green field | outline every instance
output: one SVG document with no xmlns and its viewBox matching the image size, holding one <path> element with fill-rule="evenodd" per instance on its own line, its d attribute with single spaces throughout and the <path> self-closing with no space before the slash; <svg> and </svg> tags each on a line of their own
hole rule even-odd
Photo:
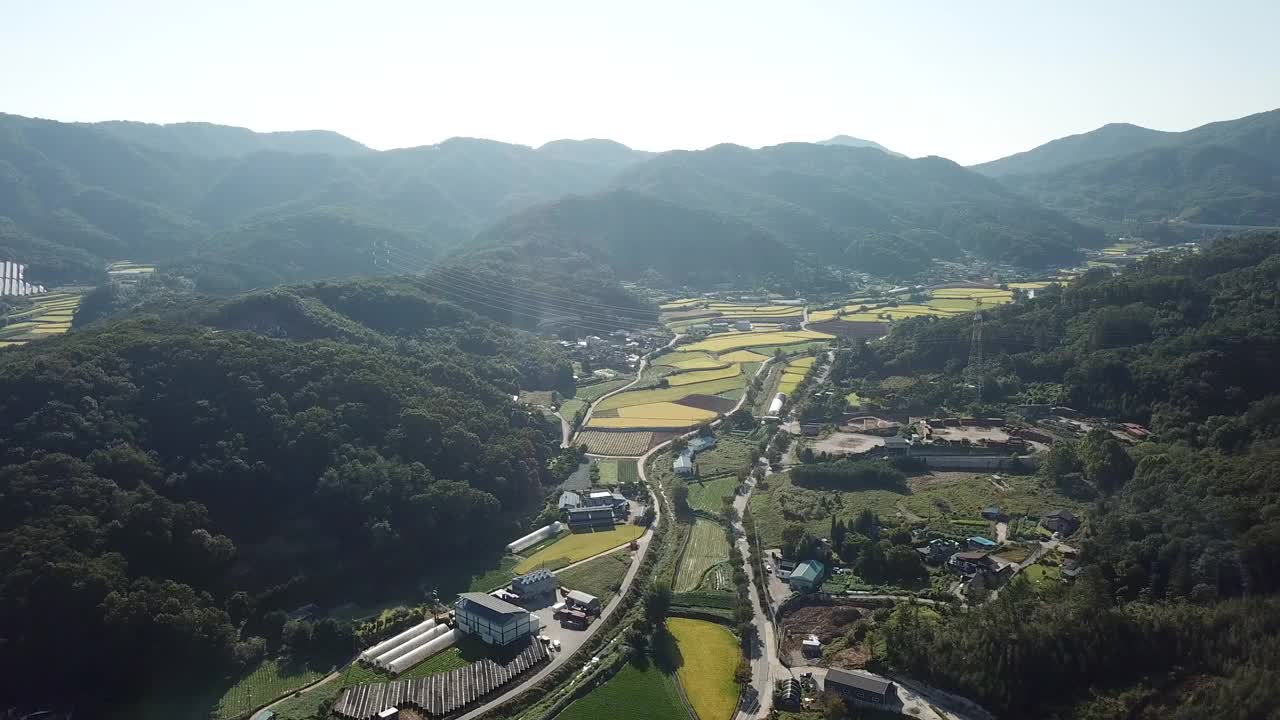
<svg viewBox="0 0 1280 720">
<path fill-rule="evenodd" d="M 573 590 L 578 590 L 598 597 L 603 607 L 615 595 L 631 564 L 631 552 L 619 552 L 595 559 L 569 569 L 564 570 L 556 575 L 560 586 Z"/>
<path fill-rule="evenodd" d="M 718 515 L 721 513 L 723 505 L 722 497 L 734 495 L 738 483 L 736 476 L 726 476 L 704 481 L 692 481 L 688 483 L 689 491 L 688 501 L 691 508 Z"/>
<path fill-rule="evenodd" d="M 593 556 L 628 543 L 643 534 L 644 529 L 635 525 L 616 525 L 613 529 L 605 531 L 573 533 L 564 536 L 552 544 L 541 549 L 518 564 L 514 570 L 517 574 L 524 574 L 540 567 L 545 567 L 553 570 Z"/>
<path fill-rule="evenodd" d="M 627 665 L 603 685 L 571 704 L 557 716 L 557 720 L 688 720 L 689 716 L 680 699 L 672 677 L 658 668 L 651 661 L 641 665 L 633 663 Z"/>
<path fill-rule="evenodd" d="M 738 702 L 739 688 L 733 677 L 741 654 L 737 639 L 724 626 L 711 622 L 681 618 L 669 618 L 666 626 L 675 639 L 679 658 L 677 676 L 691 704 L 700 720 L 730 720 Z"/>
<path fill-rule="evenodd" d="M 766 489 L 757 487 L 750 500 L 750 509 L 765 547 L 778 547 L 786 524 L 794 522 L 803 525 L 817 537 L 828 534 L 832 515 L 846 519 L 855 517 L 863 509 L 870 509 L 886 521 L 892 521 L 902 513 L 910 513 L 920 517 L 944 532 L 972 534 L 977 526 L 953 525 L 953 521 L 987 523 L 980 518 L 981 509 L 995 504 L 1011 515 L 1040 515 L 1055 508 L 1067 508 L 1081 516 L 1086 515 L 1084 505 L 1063 496 L 1050 486 L 1044 486 L 1033 476 L 1005 476 L 1001 482 L 1009 490 L 1002 490 L 993 485 L 989 476 L 957 473 L 912 478 L 906 493 L 878 489 L 852 492 L 838 492 L 794 486 L 785 472 L 769 476 Z"/>
<path fill-rule="evenodd" d="M 626 385 L 631 382 L 631 379 L 618 379 L 576 388 L 574 395 L 576 399 L 589 403 L 610 392 Z"/>
<path fill-rule="evenodd" d="M 723 527 L 717 523 L 703 518 L 697 518 L 690 533 L 673 588 L 674 592 L 690 592 L 699 588 L 707 571 L 729 559 L 730 546 Z"/>
<path fill-rule="evenodd" d="M 627 391 L 607 398 L 597 405 L 597 410 L 605 410 L 637 405 L 665 402 L 673 402 L 695 394 L 704 394 L 711 395 L 741 387 L 745 381 L 745 375 L 738 376 L 723 379 L 674 387 Z"/>
<path fill-rule="evenodd" d="M 639 478 L 636 461 L 632 460 L 609 460 L 595 460 L 599 470 L 599 484 L 605 486 L 614 486 L 624 483 L 638 482 Z"/>
<path fill-rule="evenodd" d="M 214 720 L 221 720 L 238 716 L 283 695 L 288 694 L 323 677 L 326 673 L 308 669 L 286 669 L 275 660 L 264 660 L 254 671 L 231 687 L 219 700 L 212 714 Z"/>
</svg>

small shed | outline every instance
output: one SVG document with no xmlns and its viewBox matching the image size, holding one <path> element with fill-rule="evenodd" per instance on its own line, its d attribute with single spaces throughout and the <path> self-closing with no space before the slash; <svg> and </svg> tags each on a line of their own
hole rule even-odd
<svg viewBox="0 0 1280 720">
<path fill-rule="evenodd" d="M 565 595 L 566 599 L 570 605 L 585 612 L 594 614 L 600 612 L 600 602 L 598 598 L 587 593 L 575 590 L 571 590 Z"/>
<path fill-rule="evenodd" d="M 1001 509 L 997 506 L 990 506 L 983 509 L 980 515 L 985 519 L 993 521 L 999 521 L 1005 519 L 1005 515 Z"/>
<path fill-rule="evenodd" d="M 822 562 L 814 560 L 807 560 L 797 565 L 790 575 L 789 583 L 793 589 L 801 592 L 815 590 L 820 586 L 825 575 L 825 568 Z"/>
<path fill-rule="evenodd" d="M 809 634 L 802 642 L 802 651 L 805 656 L 812 657 L 817 657 L 822 655 L 822 645 L 820 640 L 816 634 Z"/>
</svg>

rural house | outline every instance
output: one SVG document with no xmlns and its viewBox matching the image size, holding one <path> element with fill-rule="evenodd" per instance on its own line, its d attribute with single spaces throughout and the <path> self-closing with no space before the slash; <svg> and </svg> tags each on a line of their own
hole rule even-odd
<svg viewBox="0 0 1280 720">
<path fill-rule="evenodd" d="M 889 701 L 894 689 L 892 682 L 861 673 L 834 668 L 830 668 L 827 673 L 823 689 L 841 696 L 847 701 L 884 705 Z"/>
<path fill-rule="evenodd" d="M 508 645 L 520 639 L 534 634 L 541 629 L 541 622 L 536 616 L 524 609 L 505 601 L 484 593 L 471 592 L 461 594 L 455 606 L 455 615 L 458 629 L 491 645 Z"/>
<path fill-rule="evenodd" d="M 694 467 L 692 459 L 689 453 L 686 451 L 677 455 L 673 462 L 673 470 L 676 475 L 682 477 L 691 477 L 694 473 Z"/>
<path fill-rule="evenodd" d="M 1059 532 L 1064 536 L 1071 535 L 1079 526 L 1079 520 L 1070 510 L 1064 509 L 1057 509 L 1045 514 L 1040 523 L 1047 529 L 1054 532 Z"/>
<path fill-rule="evenodd" d="M 814 560 L 808 560 L 796 565 L 788 578 L 789 584 L 794 590 L 803 592 L 816 590 L 820 586 L 825 575 L 825 568 L 822 562 Z"/>
</svg>

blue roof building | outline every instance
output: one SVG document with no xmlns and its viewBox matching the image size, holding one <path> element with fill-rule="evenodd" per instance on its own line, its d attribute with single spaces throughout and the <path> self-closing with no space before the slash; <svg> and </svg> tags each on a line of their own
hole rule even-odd
<svg viewBox="0 0 1280 720">
<path fill-rule="evenodd" d="M 967 539 L 970 547 L 985 549 L 992 549 L 998 546 L 996 542 L 981 536 L 974 536 Z"/>
<path fill-rule="evenodd" d="M 691 455 L 695 455 L 706 450 L 712 449 L 716 446 L 717 442 L 714 437 L 696 437 L 688 442 L 687 448 Z"/>
</svg>

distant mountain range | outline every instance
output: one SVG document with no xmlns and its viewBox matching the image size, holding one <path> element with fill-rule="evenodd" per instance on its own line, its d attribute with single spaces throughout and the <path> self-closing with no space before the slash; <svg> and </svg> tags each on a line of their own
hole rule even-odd
<svg viewBox="0 0 1280 720">
<path fill-rule="evenodd" d="M 412 270 L 446 257 L 500 260 L 504 268 L 593 267 L 602 276 L 677 283 L 802 274 L 824 267 L 856 269 L 889 276 L 911 276 L 934 259 L 978 258 L 1032 268 L 1072 262 L 1082 249 L 1103 243 L 1102 229 L 1124 220 L 1266 225 L 1280 222 L 1280 110 L 1173 134 L 1116 124 L 969 169 L 938 157 L 909 159 L 873 142 L 841 135 L 819 143 L 790 143 L 756 150 L 725 144 L 701 151 L 643 152 L 606 139 L 553 141 L 538 148 L 460 137 L 430 146 L 380 152 L 328 131 L 265 133 L 209 124 L 66 123 L 0 114 L 0 259 L 27 263 L 32 280 L 46 284 L 98 281 L 107 260 L 128 259 L 161 263 L 196 278 L 201 289 L 220 293 L 335 276 Z"/>
</svg>

